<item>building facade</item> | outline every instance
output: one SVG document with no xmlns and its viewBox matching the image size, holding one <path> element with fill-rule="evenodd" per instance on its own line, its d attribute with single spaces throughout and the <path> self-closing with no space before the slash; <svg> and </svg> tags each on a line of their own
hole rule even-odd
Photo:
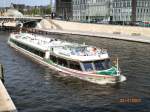
<svg viewBox="0 0 150 112">
<path fill-rule="evenodd" d="M 50 0 L 51 7 L 51 11 L 52 13 L 56 13 L 56 1 L 54 0 Z"/>
<path fill-rule="evenodd" d="M 137 4 L 136 7 L 137 5 L 136 10 L 136 21 L 149 21 L 150 23 L 150 0 L 137 0 Z"/>
<path fill-rule="evenodd" d="M 150 0 L 114 0 L 113 3 L 112 13 L 113 19 L 114 22 L 118 22 L 128 24 L 132 22 L 143 21 L 150 21 Z"/>
<path fill-rule="evenodd" d="M 64 20 L 72 20 L 72 0 L 56 0 L 56 16 L 59 17 Z"/>
<path fill-rule="evenodd" d="M 73 21 L 89 22 L 96 21 L 94 22 L 106 20 L 109 18 L 110 18 L 110 11 L 111 1 L 113 0 L 72 0 L 73 12 Z"/>
</svg>

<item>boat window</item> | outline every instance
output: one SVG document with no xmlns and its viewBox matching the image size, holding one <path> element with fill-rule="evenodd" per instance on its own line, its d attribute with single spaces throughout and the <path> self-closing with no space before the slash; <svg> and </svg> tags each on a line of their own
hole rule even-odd
<svg viewBox="0 0 150 112">
<path fill-rule="evenodd" d="M 44 57 L 45 55 L 45 53 L 41 51 L 39 51 L 39 56 Z"/>
<path fill-rule="evenodd" d="M 81 72 L 81 68 L 79 63 L 74 61 L 69 61 L 69 66 L 71 69 L 80 70 Z"/>
<path fill-rule="evenodd" d="M 62 58 L 58 58 L 57 61 L 58 59 L 58 63 L 59 65 L 67 67 L 68 65 L 67 60 L 66 60 Z"/>
<path fill-rule="evenodd" d="M 105 62 L 105 68 L 107 69 L 111 68 L 111 64 L 110 59 L 106 59 Z"/>
<path fill-rule="evenodd" d="M 85 71 L 93 71 L 93 69 L 92 62 L 84 62 L 83 64 Z"/>
<path fill-rule="evenodd" d="M 102 60 L 94 61 L 94 65 L 96 70 L 105 70 L 110 68 L 110 60 L 108 59 L 104 60 Z"/>
<path fill-rule="evenodd" d="M 50 55 L 50 60 L 54 62 L 55 63 L 57 63 L 57 57 L 52 55 Z"/>
</svg>

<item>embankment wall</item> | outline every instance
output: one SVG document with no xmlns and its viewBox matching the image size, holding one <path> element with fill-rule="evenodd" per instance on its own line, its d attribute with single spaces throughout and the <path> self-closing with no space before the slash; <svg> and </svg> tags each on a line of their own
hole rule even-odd
<svg viewBox="0 0 150 112">
<path fill-rule="evenodd" d="M 129 26 L 112 25 L 96 24 L 83 23 L 71 22 L 66 21 L 54 20 L 49 20 L 51 25 L 50 28 L 55 29 L 66 30 L 86 32 L 93 32 L 106 33 L 115 34 L 130 35 L 138 35 L 143 36 L 150 37 L 150 28 L 143 27 Z"/>
</svg>

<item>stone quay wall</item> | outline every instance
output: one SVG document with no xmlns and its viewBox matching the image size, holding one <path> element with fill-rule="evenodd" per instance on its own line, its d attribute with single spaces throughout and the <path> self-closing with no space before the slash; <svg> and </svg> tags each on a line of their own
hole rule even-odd
<svg viewBox="0 0 150 112">
<path fill-rule="evenodd" d="M 112 25 L 96 24 L 85 23 L 71 22 L 66 21 L 54 20 L 48 20 L 49 22 L 49 24 L 47 24 L 47 28 L 53 29 L 66 30 L 73 31 L 90 32 L 104 33 L 113 34 L 129 35 L 132 36 L 141 36 L 150 37 L 150 28 L 142 27 L 132 26 L 128 26 Z"/>
</svg>

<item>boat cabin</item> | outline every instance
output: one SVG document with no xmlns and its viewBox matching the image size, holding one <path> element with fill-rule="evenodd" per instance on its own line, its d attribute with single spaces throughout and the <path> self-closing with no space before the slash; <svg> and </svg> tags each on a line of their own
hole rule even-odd
<svg viewBox="0 0 150 112">
<path fill-rule="evenodd" d="M 109 57 L 108 59 L 98 60 L 89 61 L 85 61 L 71 60 L 60 57 L 54 55 L 50 55 L 50 61 L 51 61 L 55 64 L 61 65 L 61 66 L 76 70 L 89 72 L 103 70 L 109 69 L 111 66 Z"/>
</svg>

